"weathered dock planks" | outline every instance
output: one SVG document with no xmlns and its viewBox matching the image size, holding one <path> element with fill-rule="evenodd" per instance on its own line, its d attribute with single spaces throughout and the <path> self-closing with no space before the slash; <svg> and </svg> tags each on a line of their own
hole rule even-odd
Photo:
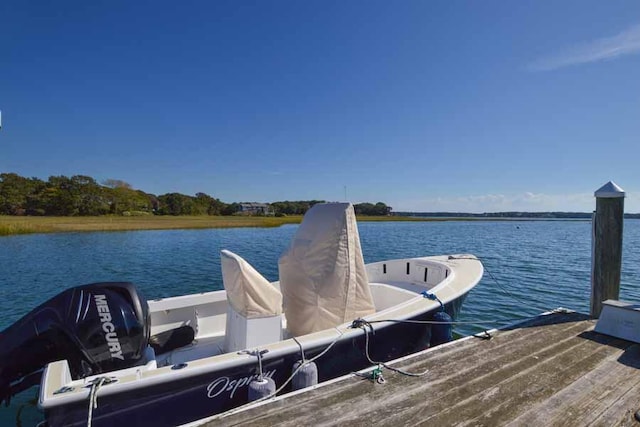
<svg viewBox="0 0 640 427">
<path fill-rule="evenodd" d="M 292 426 L 321 425 L 395 425 L 526 426 L 539 425 L 588 426 L 637 425 L 633 413 L 640 408 L 640 346 L 626 341 L 598 334 L 592 331 L 595 321 L 576 313 L 557 313 L 537 318 L 516 328 L 496 332 L 491 340 L 469 339 L 431 350 L 401 362 L 396 366 L 415 372 L 430 369 L 425 377 L 416 378 L 385 371 L 386 383 L 381 385 L 359 377 L 353 377 L 286 398 L 278 400 L 214 421 L 207 425 L 267 425 Z"/>
</svg>

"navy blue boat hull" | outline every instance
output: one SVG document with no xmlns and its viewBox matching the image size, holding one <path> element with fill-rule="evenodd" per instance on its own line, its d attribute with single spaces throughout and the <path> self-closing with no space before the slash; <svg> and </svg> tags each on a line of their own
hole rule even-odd
<svg viewBox="0 0 640 427">
<path fill-rule="evenodd" d="M 98 407 L 93 410 L 92 426 L 138 425 L 173 426 L 190 422 L 226 411 L 247 403 L 248 383 L 257 376 L 256 362 L 234 368 L 211 372 L 201 375 L 115 395 L 98 396 Z M 376 330 L 375 335 L 370 335 L 369 352 L 372 360 L 385 362 L 428 348 L 431 335 L 431 326 L 427 324 L 393 323 Z M 323 382 L 371 366 L 365 355 L 365 337 L 363 333 L 356 338 L 339 341 L 317 361 L 319 382 Z M 50 427 L 65 426 L 86 426 L 89 402 L 59 406 L 45 411 L 46 422 Z M 274 379 L 279 388 L 291 375 L 293 364 L 301 358 L 297 351 L 283 357 L 264 361 L 263 370 L 264 374 Z M 445 311 L 455 320 L 466 294 L 445 306 Z M 311 358 L 325 350 L 326 346 L 305 350 L 306 358 Z M 412 320 L 430 320 L 435 311 L 429 311 L 416 316 Z"/>
</svg>

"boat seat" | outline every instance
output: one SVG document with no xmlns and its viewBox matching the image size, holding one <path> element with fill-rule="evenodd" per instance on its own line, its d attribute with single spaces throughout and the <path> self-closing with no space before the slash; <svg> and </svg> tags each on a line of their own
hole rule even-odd
<svg viewBox="0 0 640 427">
<path fill-rule="evenodd" d="M 223 284 L 226 291 L 228 304 L 227 311 L 224 348 L 226 352 L 232 352 L 280 341 L 282 337 L 282 294 L 246 261 L 239 256 L 228 250 L 222 250 L 221 255 L 221 261 Z"/>
<path fill-rule="evenodd" d="M 154 349 L 156 356 L 190 344 L 195 339 L 195 331 L 191 326 L 185 325 L 180 327 L 159 333 L 154 335 L 149 338 L 149 345 Z"/>
<path fill-rule="evenodd" d="M 188 362 L 218 355 L 224 353 L 223 344 L 225 338 L 221 335 L 205 338 L 200 338 L 195 340 L 191 343 L 189 345 L 178 348 L 164 354 L 157 356 L 157 366 L 160 367 Z"/>
</svg>

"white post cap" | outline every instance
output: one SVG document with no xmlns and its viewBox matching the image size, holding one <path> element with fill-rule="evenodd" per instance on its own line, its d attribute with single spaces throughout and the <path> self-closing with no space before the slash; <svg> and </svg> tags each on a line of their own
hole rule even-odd
<svg viewBox="0 0 640 427">
<path fill-rule="evenodd" d="M 624 198 L 625 194 L 624 190 L 612 181 L 610 181 L 594 192 L 594 196 L 597 198 Z"/>
</svg>

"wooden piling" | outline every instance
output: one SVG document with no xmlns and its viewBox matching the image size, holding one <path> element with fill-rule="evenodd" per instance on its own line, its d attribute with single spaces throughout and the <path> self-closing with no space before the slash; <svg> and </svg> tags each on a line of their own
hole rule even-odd
<svg viewBox="0 0 640 427">
<path fill-rule="evenodd" d="M 623 225 L 624 200 L 625 192 L 613 182 L 610 181 L 594 193 L 596 200 L 596 209 L 593 218 L 591 285 L 591 304 L 590 315 L 595 318 L 599 317 L 602 309 L 602 301 L 609 299 L 618 300 L 619 294 L 622 253 Z"/>
</svg>

